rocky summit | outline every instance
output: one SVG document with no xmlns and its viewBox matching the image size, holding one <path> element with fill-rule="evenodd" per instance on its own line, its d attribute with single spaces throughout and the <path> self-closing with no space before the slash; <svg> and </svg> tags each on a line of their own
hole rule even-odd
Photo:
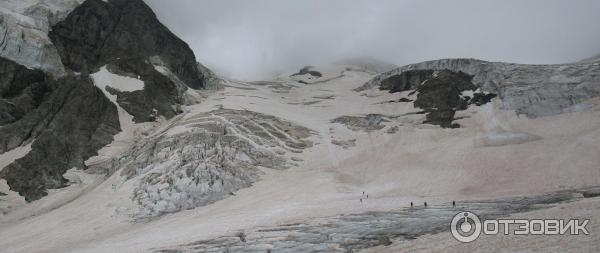
<svg viewBox="0 0 600 253">
<path fill-rule="evenodd" d="M 190 87 L 196 89 L 205 88 L 204 74 L 198 69 L 195 57 L 189 46 L 178 38 L 159 22 L 152 10 L 141 0 L 113 0 L 109 1 L 95 0 L 88 0 L 76 8 L 62 21 L 53 26 L 49 36 L 58 51 L 64 65 L 76 72 L 90 72 L 115 60 L 136 58 L 146 60 L 151 57 L 159 57 L 166 65 L 167 69 L 172 69 L 176 76 Z"/>
</svg>

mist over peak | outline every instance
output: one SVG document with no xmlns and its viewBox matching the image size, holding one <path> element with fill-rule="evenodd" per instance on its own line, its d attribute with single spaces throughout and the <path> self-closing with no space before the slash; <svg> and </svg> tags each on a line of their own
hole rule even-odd
<svg viewBox="0 0 600 253">
<path fill-rule="evenodd" d="M 371 57 L 399 65 L 441 58 L 478 58 L 486 60 L 522 63 L 558 63 L 571 62 L 586 58 L 597 53 L 600 40 L 600 31 L 596 26 L 600 21 L 597 11 L 600 7 L 600 2 L 591 0 L 573 1 L 544 0 L 522 1 L 477 1 L 473 0 L 447 1 L 344 1 L 340 0 L 324 1 L 286 1 L 268 0 L 246 1 L 237 0 L 211 1 L 180 0 L 175 3 L 157 0 L 145 0 L 155 10 L 163 23 L 190 44 L 200 61 L 222 73 L 238 78 L 255 79 L 265 78 L 278 71 L 296 69 L 305 65 L 316 65 L 354 57 Z"/>
</svg>

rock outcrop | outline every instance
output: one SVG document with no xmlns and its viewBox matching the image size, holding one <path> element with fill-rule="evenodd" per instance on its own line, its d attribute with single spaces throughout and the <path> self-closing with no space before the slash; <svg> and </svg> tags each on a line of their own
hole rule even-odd
<svg viewBox="0 0 600 253">
<path fill-rule="evenodd" d="M 403 72 L 398 75 L 394 75 L 387 78 L 382 81 L 379 87 L 382 90 L 388 90 L 393 93 L 398 92 L 414 89 L 420 85 L 426 80 L 432 77 L 434 72 L 433 70 L 417 70 L 413 71 L 409 71 Z"/>
<path fill-rule="evenodd" d="M 110 143 L 120 130 L 116 108 L 93 83 L 88 76 L 76 76 L 66 77 L 55 80 L 42 76 L 42 81 L 30 85 L 28 89 L 35 86 L 39 86 L 47 90 L 39 101 L 34 101 L 40 104 L 16 121 L 2 127 L 0 134 L 0 151 L 5 152 L 32 141 L 32 150 L 24 157 L 9 165 L 1 171 L 0 177 L 6 180 L 13 191 L 17 191 L 28 201 L 36 200 L 46 195 L 46 189 L 60 188 L 64 186 L 67 180 L 63 178 L 63 174 L 72 167 L 85 168 L 84 161 L 95 154 L 97 150 Z M 12 84 L 24 83 L 22 79 L 16 79 Z"/>
<path fill-rule="evenodd" d="M 433 73 L 420 84 L 413 88 L 417 94 L 417 98 L 414 102 L 414 107 L 423 109 L 426 114 L 426 119 L 423 123 L 438 125 L 445 128 L 456 128 L 461 126 L 457 123 L 453 123 L 456 111 L 467 109 L 470 104 L 482 105 L 488 102 L 497 95 L 493 94 L 487 94 L 475 92 L 478 88 L 471 81 L 473 77 L 462 72 L 455 72 L 446 70 Z M 462 95 L 467 91 L 473 92 L 473 97 Z M 412 71 L 404 72 L 404 74 L 409 73 Z M 421 74 L 421 71 L 416 71 Z"/>
<path fill-rule="evenodd" d="M 384 80 L 400 75 L 409 70 L 450 70 L 456 72 L 461 71 L 473 76 L 473 83 L 483 91 L 496 94 L 502 101 L 503 109 L 515 111 L 520 114 L 524 114 L 530 117 L 548 116 L 570 111 L 572 107 L 586 100 L 600 95 L 600 62 L 596 61 L 557 65 L 529 65 L 493 62 L 489 62 L 473 59 L 443 59 L 404 66 L 379 75 L 356 90 L 361 91 L 382 85 Z"/>
<path fill-rule="evenodd" d="M 377 114 L 370 114 L 363 116 L 341 116 L 330 121 L 333 123 L 338 123 L 344 125 L 351 130 L 356 131 L 364 131 L 368 132 L 382 129 L 386 126 L 381 123 L 389 122 L 385 115 Z"/>
<path fill-rule="evenodd" d="M 315 68 L 312 66 L 304 66 L 300 71 L 296 73 L 291 75 L 290 77 L 303 75 L 307 75 L 307 74 L 318 78 L 323 76 L 319 71 L 313 70 Z"/>
<path fill-rule="evenodd" d="M 461 125 L 454 123 L 456 111 L 466 110 L 471 105 L 481 106 L 491 101 L 497 95 L 492 93 L 487 93 L 481 92 L 479 87 L 472 82 L 473 76 L 460 71 L 456 72 L 448 70 L 408 70 L 382 80 L 379 89 L 384 90 L 388 90 L 392 93 L 410 91 L 409 96 L 416 94 L 416 98 L 414 101 L 403 96 L 398 102 L 412 102 L 415 108 L 419 108 L 423 110 L 418 114 L 426 114 L 426 119 L 422 123 L 429 124 L 438 125 L 444 128 L 457 128 Z"/>
<path fill-rule="evenodd" d="M 57 48 L 63 64 L 67 67 L 77 72 L 88 73 L 94 72 L 100 67 L 119 59 L 148 59 L 152 57 L 160 57 L 177 76 L 181 80 L 191 88 L 200 89 L 205 87 L 204 75 L 199 69 L 194 55 L 188 45 L 177 37 L 161 24 L 151 9 L 141 0 L 112 0 L 108 1 L 96 0 L 87 0 L 75 9 L 62 21 L 55 25 L 49 35 L 53 43 Z"/>
<path fill-rule="evenodd" d="M 142 59 L 132 58 L 134 59 L 119 59 L 106 66 L 108 70 L 113 73 L 124 76 L 129 76 L 133 78 L 137 78 L 144 83 L 144 89 L 135 91 L 120 91 L 116 89 L 109 90 L 110 94 L 117 95 L 117 103 L 130 114 L 134 116 L 134 121 L 137 123 L 151 121 L 148 117 L 153 110 L 157 110 L 158 114 L 167 118 L 171 118 L 181 112 L 176 111 L 176 105 L 184 104 L 184 93 L 187 88 L 184 84 L 175 82 L 166 75 L 160 72 L 152 65 Z"/>
</svg>

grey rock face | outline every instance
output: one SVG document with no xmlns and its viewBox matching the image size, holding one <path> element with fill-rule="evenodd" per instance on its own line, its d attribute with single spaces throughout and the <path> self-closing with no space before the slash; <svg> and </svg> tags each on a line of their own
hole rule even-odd
<svg viewBox="0 0 600 253">
<path fill-rule="evenodd" d="M 221 81 L 222 81 L 220 77 L 210 69 L 200 63 L 198 63 L 198 68 L 200 72 L 204 74 L 205 86 L 203 86 L 207 89 L 213 90 L 217 89 L 221 87 Z"/>
<path fill-rule="evenodd" d="M 30 3 L 32 4 L 25 7 L 23 13 L 28 16 L 32 17 L 42 23 L 44 28 L 45 32 L 49 31 L 51 26 L 63 20 L 72 10 L 86 0 L 37 0 Z"/>
<path fill-rule="evenodd" d="M 385 126 L 380 123 L 389 122 L 389 120 L 385 118 L 385 116 L 378 114 L 369 114 L 365 116 L 343 116 L 336 118 L 331 121 L 333 123 L 339 123 L 344 125 L 350 129 L 354 131 L 374 131 L 379 130 L 384 128 Z"/>
<path fill-rule="evenodd" d="M 48 38 L 44 31 L 36 29 L 35 20 L 28 18 L 21 20 L 10 13 L 5 13 L 0 11 L 0 56 L 17 62 L 21 64 L 32 68 L 41 69 L 58 75 L 62 75 L 64 70 L 57 52 Z"/>
<path fill-rule="evenodd" d="M 356 139 L 342 140 L 337 140 L 333 139 L 335 140 L 331 140 L 331 143 L 335 145 L 339 146 L 345 149 L 346 149 L 357 146 L 356 145 Z"/>
<path fill-rule="evenodd" d="M 4 168 L 0 174 L 1 178 L 6 179 L 11 189 L 20 193 L 28 201 L 36 200 L 46 195 L 45 190 L 64 187 L 67 180 L 63 178 L 63 174 L 72 167 L 85 168 L 84 161 L 96 154 L 97 150 L 111 142 L 114 136 L 120 129 L 116 108 L 92 82 L 89 77 L 79 76 L 62 78 L 55 81 L 48 81 L 49 91 L 37 108 L 19 120 L 4 126 L 0 132 L 0 149 L 4 152 L 21 145 L 29 141 L 33 141 L 32 149 L 27 155 Z"/>
<path fill-rule="evenodd" d="M 154 56 L 159 56 L 174 73 L 186 84 L 190 87 L 196 89 L 205 88 L 204 74 L 199 71 L 195 57 L 189 46 L 178 38 L 159 22 L 152 10 L 141 0 L 112 0 L 107 2 L 100 0 L 87 0 L 71 12 L 66 19 L 54 25 L 49 36 L 56 47 L 64 65 L 77 72 L 91 72 L 119 58 L 147 59 Z"/>
<path fill-rule="evenodd" d="M 0 57 L 6 58 L 33 69 L 39 69 L 49 73 L 55 76 L 60 76 L 64 75 L 65 71 L 57 51 L 48 37 L 48 32 L 53 24 L 61 20 L 74 8 L 83 0 L 36 0 L 32 1 L 12 0 L 3 0 L 0 12 Z"/>
<path fill-rule="evenodd" d="M 127 178 L 141 176 L 133 194 L 133 201 L 139 206 L 133 215 L 134 220 L 142 221 L 165 214 L 209 204 L 234 194 L 237 190 L 248 187 L 258 180 L 261 173 L 258 166 L 274 169 L 284 169 L 295 164 L 284 155 L 289 152 L 298 153 L 313 144 L 305 139 L 313 135 L 310 130 L 271 116 L 252 112 L 221 109 L 194 116 L 179 122 L 173 129 L 180 129 L 173 133 L 168 132 L 142 139 L 117 164 L 113 170 L 123 169 L 121 174 Z"/>
<path fill-rule="evenodd" d="M 544 116 L 558 114 L 566 111 L 571 107 L 588 99 L 600 95 L 600 61 L 557 65 L 530 65 L 490 62 L 472 59 L 444 59 L 408 65 L 379 75 L 358 89 L 360 91 L 381 85 L 382 81 L 392 76 L 397 75 L 409 70 L 442 70 L 461 71 L 473 76 L 473 83 L 487 92 L 497 94 L 502 101 L 503 109 L 515 111 L 520 114 L 524 114 L 530 117 Z"/>
</svg>

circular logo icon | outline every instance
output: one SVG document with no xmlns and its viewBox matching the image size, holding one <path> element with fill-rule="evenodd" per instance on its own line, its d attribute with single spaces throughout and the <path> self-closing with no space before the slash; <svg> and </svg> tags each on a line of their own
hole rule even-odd
<svg viewBox="0 0 600 253">
<path fill-rule="evenodd" d="M 454 238 L 461 242 L 472 242 L 478 238 L 482 231 L 482 224 L 478 216 L 473 213 L 469 212 L 460 212 L 453 217 L 451 224 L 451 232 Z"/>
</svg>

